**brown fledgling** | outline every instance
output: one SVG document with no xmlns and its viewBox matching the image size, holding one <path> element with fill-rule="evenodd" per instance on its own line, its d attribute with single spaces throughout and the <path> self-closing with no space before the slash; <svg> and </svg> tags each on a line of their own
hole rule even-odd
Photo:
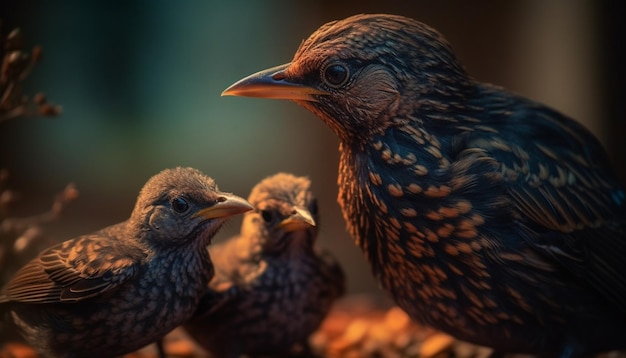
<svg viewBox="0 0 626 358">
<path fill-rule="evenodd" d="M 441 34 L 416 20 L 394 15 L 358 15 L 325 24 L 303 42 L 290 63 L 254 74 L 230 86 L 223 94 L 292 100 L 321 118 L 339 137 L 339 202 L 351 234 L 362 249 L 381 285 L 412 318 L 466 341 L 489 346 L 500 352 L 539 353 L 550 356 L 572 357 L 626 347 L 626 194 L 598 140 L 580 124 L 548 107 L 499 88 L 476 81 L 468 75 Z"/>
<path fill-rule="evenodd" d="M 254 187 L 248 199 L 256 210 L 245 214 L 240 235 L 209 247 L 210 254 L 213 259 L 216 273 L 210 284 L 197 313 L 184 327 L 191 337 L 215 357 L 237 357 L 241 355 L 280 355 L 300 353 L 308 353 L 308 338 L 318 327 L 329 311 L 334 301 L 345 292 L 345 275 L 338 263 L 329 252 L 317 249 L 316 244 L 319 221 L 317 201 L 310 188 L 310 179 L 279 173 L 263 180 Z"/>
<path fill-rule="evenodd" d="M 247 201 L 237 196 L 219 191 L 213 180 L 194 168 L 178 168 L 165 170 L 149 179 L 140 192 L 130 218 L 125 221 L 89 234 L 70 239 L 46 250 L 19 270 L 0 292 L 0 305 L 20 329 L 26 340 L 46 357 L 114 357 L 133 351 L 159 339 L 189 318 L 196 310 L 201 296 L 213 274 L 213 267 L 206 247 L 227 218 L 253 209 Z"/>
</svg>

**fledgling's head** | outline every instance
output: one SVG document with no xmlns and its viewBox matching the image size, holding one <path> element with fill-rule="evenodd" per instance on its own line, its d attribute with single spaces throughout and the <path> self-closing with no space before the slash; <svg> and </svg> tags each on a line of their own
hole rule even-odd
<svg viewBox="0 0 626 358">
<path fill-rule="evenodd" d="M 213 179 L 193 168 L 178 167 L 171 169 L 166 169 L 149 179 L 141 190 L 138 197 L 129 222 L 132 228 L 146 234 L 139 236 L 144 237 L 153 245 L 179 245 L 194 240 L 208 241 L 219 230 L 227 218 L 254 209 L 245 199 L 232 194 L 221 192 Z M 203 242 L 204 246 L 210 242 Z"/>
<path fill-rule="evenodd" d="M 310 189 L 310 180 L 305 177 L 297 177 L 291 174 L 279 173 L 260 181 L 252 190 L 248 200 L 255 207 L 255 211 L 251 211 L 244 216 L 244 221 L 242 225 L 242 232 L 243 236 L 260 235 L 264 241 L 264 250 L 280 252 L 293 245 L 298 246 L 304 245 L 311 247 L 315 240 L 319 223 L 317 200 Z"/>
</svg>

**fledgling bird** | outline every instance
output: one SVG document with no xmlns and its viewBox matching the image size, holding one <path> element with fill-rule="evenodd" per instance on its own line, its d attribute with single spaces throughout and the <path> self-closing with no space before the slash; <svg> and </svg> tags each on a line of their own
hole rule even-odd
<svg viewBox="0 0 626 358">
<path fill-rule="evenodd" d="M 298 353 L 308 353 L 308 336 L 316 330 L 329 311 L 333 302 L 345 292 L 344 274 L 339 264 L 329 252 L 320 250 L 316 246 L 319 219 L 317 202 L 310 188 L 310 179 L 285 173 L 278 173 L 263 180 L 253 188 L 248 199 L 256 210 L 245 214 L 240 234 L 226 241 L 214 245 L 209 248 L 216 272 L 195 316 L 183 326 L 191 337 L 215 357 L 237 357 L 241 355 L 278 355 Z"/>
<path fill-rule="evenodd" d="M 626 215 L 625 192 L 597 139 L 584 126 L 548 107 L 495 86 L 479 82 L 468 75 L 441 34 L 423 23 L 399 15 L 363 14 L 324 24 L 301 44 L 290 63 L 253 74 L 227 88 L 222 94 L 292 100 L 318 116 L 339 136 L 339 202 L 350 233 L 361 248 L 382 286 L 414 320 L 448 333 L 460 339 L 495 348 L 496 352 L 538 353 L 553 356 L 570 357 L 626 347 Z"/>
<path fill-rule="evenodd" d="M 213 267 L 206 247 L 228 217 L 251 210 L 252 206 L 245 200 L 237 196 L 219 191 L 215 181 L 194 168 L 178 168 L 164 170 L 148 180 L 141 190 L 129 219 L 87 235 L 80 236 L 51 247 L 20 269 L 0 292 L 0 307 L 7 310 L 27 341 L 45 356 L 56 357 L 114 357 L 133 351 L 159 339 L 189 318 L 196 310 L 201 296 L 213 274 Z"/>
</svg>

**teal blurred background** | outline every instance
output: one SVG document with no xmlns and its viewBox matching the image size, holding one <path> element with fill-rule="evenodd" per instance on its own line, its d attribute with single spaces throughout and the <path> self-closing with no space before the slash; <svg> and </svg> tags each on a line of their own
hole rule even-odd
<svg viewBox="0 0 626 358">
<path fill-rule="evenodd" d="M 127 219 L 141 185 L 152 175 L 167 167 L 191 165 L 214 177 L 221 189 L 245 196 L 257 181 L 280 170 L 310 177 L 320 202 L 322 221 L 319 244 L 334 251 L 348 272 L 350 293 L 379 293 L 378 288 L 362 255 L 348 236 L 336 201 L 337 139 L 323 123 L 291 102 L 220 96 L 221 91 L 233 82 L 253 72 L 290 61 L 300 42 L 323 23 L 358 13 L 386 12 L 409 16 L 433 26 L 446 36 L 469 72 L 479 80 L 494 83 L 550 105 L 582 122 L 601 138 L 624 178 L 624 59 L 623 10 L 617 11 L 617 3 L 578 0 L 482 1 L 447 0 L 437 1 L 364 1 L 328 0 L 313 2 L 280 0 L 262 1 L 50 1 L 3 1 L 0 10 L 4 31 L 20 26 L 29 45 L 42 44 L 45 57 L 26 82 L 27 93 L 46 92 L 50 101 L 64 106 L 60 118 L 21 119 L 0 123 L 0 168 L 9 168 L 11 187 L 22 194 L 13 211 L 18 216 L 46 210 L 55 194 L 69 182 L 75 182 L 81 197 L 69 207 L 60 220 L 46 229 L 60 240 Z M 235 218 L 219 235 L 220 240 L 238 231 L 240 220 Z"/>
</svg>

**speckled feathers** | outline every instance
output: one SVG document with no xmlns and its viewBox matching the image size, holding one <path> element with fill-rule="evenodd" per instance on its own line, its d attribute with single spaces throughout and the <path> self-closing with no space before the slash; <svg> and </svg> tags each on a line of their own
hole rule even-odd
<svg viewBox="0 0 626 358">
<path fill-rule="evenodd" d="M 575 356 L 624 347 L 626 335 L 626 259 L 626 207 L 624 186 L 616 177 L 599 142 L 583 126 L 548 107 L 495 86 L 476 81 L 465 72 L 445 40 L 435 30 L 412 19 L 386 14 L 356 15 L 324 25 L 301 44 L 291 63 L 245 77 L 225 90 L 223 94 L 290 99 L 317 115 L 339 136 L 339 202 L 349 231 L 367 258 L 381 285 L 412 318 L 460 338 L 505 352 L 539 353 L 560 356 Z"/>
<path fill-rule="evenodd" d="M 316 248 L 316 239 L 319 217 L 316 199 L 311 190 L 309 179 L 284 173 L 279 173 L 261 181 L 252 189 L 249 200 L 257 209 L 245 215 L 240 235 L 211 247 L 210 252 L 215 264 L 216 274 L 211 282 L 195 317 L 184 325 L 190 335 L 212 354 L 225 357 L 234 357 L 244 354 L 261 354 L 280 355 L 293 352 L 294 346 L 306 347 L 308 336 L 317 328 L 328 312 L 332 304 L 345 290 L 345 275 L 336 260 L 329 252 Z"/>
<path fill-rule="evenodd" d="M 213 267 L 206 250 L 211 238 L 227 217 L 245 212 L 253 208 L 244 199 L 218 191 L 214 181 L 193 168 L 176 168 L 163 171 L 149 180 L 141 191 L 130 219 L 95 232 L 65 241 L 44 251 L 20 270 L 0 292 L 0 301 L 8 310 L 12 319 L 22 331 L 24 338 L 44 355 L 54 357 L 107 357 L 125 354 L 157 340 L 191 316 L 196 309 L 201 295 L 213 274 Z"/>
</svg>

